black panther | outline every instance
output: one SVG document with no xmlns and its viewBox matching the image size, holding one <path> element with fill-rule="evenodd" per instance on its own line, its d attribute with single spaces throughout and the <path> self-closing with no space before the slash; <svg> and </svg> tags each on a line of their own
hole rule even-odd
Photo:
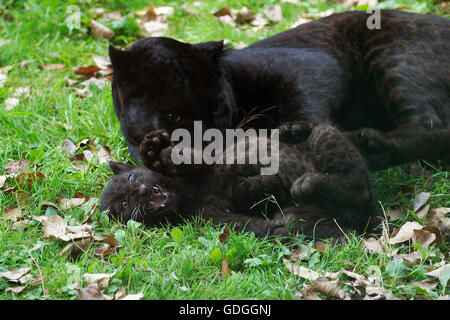
<svg viewBox="0 0 450 320">
<path fill-rule="evenodd" d="M 161 37 L 140 40 L 124 51 L 109 47 L 114 72 L 112 91 L 115 111 L 127 142 L 132 159 L 136 162 L 140 161 L 138 148 L 147 133 L 159 129 L 192 128 L 193 120 L 203 120 L 203 129 L 244 127 L 263 128 L 280 128 L 281 138 L 287 141 L 300 132 L 311 122 L 332 124 L 344 132 L 361 151 L 368 161 L 370 169 L 377 170 L 419 159 L 444 160 L 450 158 L 450 20 L 439 16 L 381 10 L 381 29 L 369 29 L 366 24 L 370 14 L 360 11 L 340 13 L 305 24 L 255 43 L 241 50 L 224 48 L 223 40 L 192 44 Z M 157 153 L 152 155 L 156 158 L 150 161 L 149 169 L 162 170 Z"/>
</svg>

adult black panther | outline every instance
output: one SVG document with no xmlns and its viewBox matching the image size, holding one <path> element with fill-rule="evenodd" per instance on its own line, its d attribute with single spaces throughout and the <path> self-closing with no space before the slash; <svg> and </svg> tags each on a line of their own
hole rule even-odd
<svg viewBox="0 0 450 320">
<path fill-rule="evenodd" d="M 114 71 L 112 88 L 115 110 L 134 161 L 139 161 L 138 147 L 147 132 L 161 128 L 170 131 L 176 128 L 192 129 L 194 120 L 203 120 L 203 128 L 233 128 L 243 124 L 256 128 L 280 128 L 281 137 L 285 139 L 302 132 L 310 121 L 335 125 L 347 133 L 368 160 L 371 169 L 381 169 L 419 159 L 450 159 L 450 20 L 442 17 L 394 11 L 381 11 L 381 29 L 369 29 L 367 25 L 368 13 L 358 11 L 341 13 L 308 23 L 258 42 L 242 50 L 224 50 L 222 41 L 213 41 L 191 45 L 167 38 L 149 38 L 137 42 L 125 51 L 110 47 L 110 55 Z M 149 169 L 159 170 L 160 163 L 155 153 L 155 165 Z M 258 113 L 260 117 L 248 117 L 252 112 Z M 245 123 L 244 119 L 254 119 Z"/>
</svg>

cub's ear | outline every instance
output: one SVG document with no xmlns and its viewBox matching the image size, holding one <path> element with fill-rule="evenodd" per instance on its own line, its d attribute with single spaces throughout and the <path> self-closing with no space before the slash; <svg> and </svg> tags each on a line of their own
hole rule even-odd
<svg viewBox="0 0 450 320">
<path fill-rule="evenodd" d="M 194 44 L 193 47 L 195 48 L 208 58 L 214 59 L 223 51 L 224 47 L 224 40 L 220 40 L 216 41 L 211 41 Z"/>
<path fill-rule="evenodd" d="M 112 160 L 109 164 L 111 171 L 116 175 L 120 174 L 120 173 L 129 171 L 136 167 L 132 166 L 134 165 L 122 163 L 113 161 Z"/>
<path fill-rule="evenodd" d="M 129 68 L 133 60 L 132 54 L 130 52 L 115 48 L 114 46 L 110 45 L 109 48 L 109 54 L 111 62 L 114 71 L 115 73 L 118 69 L 125 70 Z"/>
</svg>

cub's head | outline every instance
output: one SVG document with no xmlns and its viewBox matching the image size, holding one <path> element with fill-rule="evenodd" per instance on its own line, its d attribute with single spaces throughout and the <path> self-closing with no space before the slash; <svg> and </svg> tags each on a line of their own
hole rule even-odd
<svg viewBox="0 0 450 320">
<path fill-rule="evenodd" d="M 161 37 L 142 39 L 135 43 L 127 49 L 123 51 L 110 46 L 109 51 L 114 74 L 112 88 L 116 113 L 119 118 L 125 136 L 129 144 L 138 146 L 146 134 L 150 131 L 163 128 L 170 132 L 178 128 L 185 128 L 192 131 L 194 120 L 203 120 L 203 128 L 231 128 L 232 122 L 232 112 L 236 107 L 230 87 L 221 74 L 219 63 L 219 58 L 225 53 L 223 41 L 212 41 L 195 44 L 184 43 L 173 39 Z"/>
<path fill-rule="evenodd" d="M 125 222 L 131 219 L 153 225 L 157 225 L 161 222 L 165 222 L 165 217 L 170 216 L 173 212 L 173 206 L 176 202 L 174 193 L 172 193 L 160 184 L 161 176 L 157 173 L 151 171 L 143 167 L 137 167 L 130 165 L 117 162 L 110 162 L 110 167 L 115 175 L 113 179 L 108 183 L 103 192 L 101 199 L 101 211 L 109 210 L 109 214 L 114 217 L 121 219 Z"/>
</svg>

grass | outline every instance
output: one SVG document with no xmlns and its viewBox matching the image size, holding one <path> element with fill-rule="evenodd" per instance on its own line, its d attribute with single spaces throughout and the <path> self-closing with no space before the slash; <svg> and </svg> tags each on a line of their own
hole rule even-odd
<svg viewBox="0 0 450 320">
<path fill-rule="evenodd" d="M 282 259 L 300 243 L 314 248 L 316 244 L 301 236 L 289 244 L 274 243 L 255 238 L 252 234 L 232 234 L 226 244 L 217 241 L 222 229 L 199 219 L 179 226 L 181 236 L 174 236 L 174 227 L 148 229 L 131 222 L 126 225 L 111 220 L 97 209 L 93 218 L 96 232 L 114 233 L 121 247 L 103 260 L 96 257 L 94 243 L 76 259 L 59 256 L 64 244 L 42 238 L 42 225 L 32 219 L 27 229 L 12 230 L 13 222 L 5 218 L 6 207 L 25 203 L 26 217 L 59 213 L 71 224 L 80 224 L 88 217 L 91 204 L 97 200 L 111 175 L 106 164 L 93 163 L 85 173 L 73 168 L 62 147 L 63 139 L 69 139 L 74 142 L 92 138 L 96 147 L 108 145 L 114 158 L 123 161 L 128 159 L 126 145 L 113 109 L 109 86 L 99 89 L 91 86 L 91 97 L 77 98 L 67 83 L 67 78 L 76 78 L 70 68 L 90 64 L 94 55 L 107 55 L 108 40 L 95 39 L 85 32 L 75 30 L 71 33 L 64 23 L 68 4 L 80 6 L 83 29 L 92 16 L 88 9 L 102 6 L 107 12 L 117 10 L 125 14 L 148 7 L 148 0 L 80 1 L 9 1 L 0 5 L 0 67 L 16 65 L 8 74 L 8 80 L 0 90 L 0 175 L 4 174 L 4 165 L 13 160 L 22 159 L 34 162 L 45 178 L 33 182 L 30 191 L 18 183 L 19 191 L 6 194 L 4 190 L 17 184 L 9 179 L 0 193 L 0 272 L 30 266 L 32 275 L 44 274 L 45 296 L 41 282 L 35 285 L 27 284 L 25 290 L 17 294 L 5 289 L 15 286 L 0 277 L 0 299 L 77 299 L 77 282 L 85 289 L 84 273 L 115 273 L 105 293 L 112 295 L 122 285 L 131 293 L 143 292 L 146 299 L 292 299 L 306 282 L 288 271 Z M 344 11 L 343 7 L 332 1 L 301 2 L 297 4 L 283 3 L 283 22 L 255 31 L 250 26 L 234 27 L 218 23 L 211 14 L 227 4 L 230 8 L 250 7 L 257 13 L 279 1 L 234 0 L 211 3 L 204 1 L 195 7 L 192 1 L 154 1 L 155 6 L 166 5 L 175 7 L 175 14 L 170 19 L 170 36 L 184 41 L 195 42 L 224 38 L 233 44 L 242 41 L 248 44 L 287 29 L 296 21 L 298 13 L 313 14 L 329 9 Z M 438 255 L 430 261 L 425 259 L 402 274 L 390 272 L 393 259 L 386 254 L 370 253 L 362 249 L 362 239 L 349 234 L 350 242 L 312 253 L 302 264 L 312 270 L 335 272 L 345 268 L 367 276 L 375 271 L 380 274 L 382 287 L 401 299 L 433 299 L 449 293 L 448 288 L 440 284 L 432 291 L 420 290 L 410 283 L 426 279 L 427 268 L 439 260 L 439 253 L 443 253 L 448 264 L 448 243 L 424 249 L 424 256 Z M 409 165 L 386 170 L 373 175 L 377 195 L 385 210 L 399 206 L 408 209 L 408 214 L 398 221 L 399 226 L 409 220 L 420 220 L 411 209 L 414 195 L 422 191 L 430 191 L 432 207 L 450 207 L 448 172 L 427 166 L 419 168 L 419 173 L 410 173 Z M 77 191 L 93 197 L 89 205 L 59 212 L 43 204 L 47 201 L 57 202 L 59 194 L 70 199 Z M 444 14 L 430 1 L 395 1 L 382 1 L 379 7 L 388 8 L 408 7 L 417 12 Z M 14 93 L 16 87 L 32 87 L 32 94 L 11 111 L 6 111 L 3 102 Z M 232 273 L 226 278 L 221 280 L 221 252 L 228 257 Z M 66 65 L 64 69 L 52 71 L 40 70 L 39 65 L 62 63 Z M 113 40 L 117 46 L 136 40 L 135 35 L 124 35 Z M 189 14 L 181 8 L 183 4 L 197 11 L 197 15 Z M 22 71 L 18 66 L 24 60 L 30 61 Z M 401 250 L 408 252 L 415 248 L 404 245 Z M 6 12 L 14 18 L 11 22 L 7 19 Z M 24 194 L 31 197 L 24 202 Z"/>
</svg>

